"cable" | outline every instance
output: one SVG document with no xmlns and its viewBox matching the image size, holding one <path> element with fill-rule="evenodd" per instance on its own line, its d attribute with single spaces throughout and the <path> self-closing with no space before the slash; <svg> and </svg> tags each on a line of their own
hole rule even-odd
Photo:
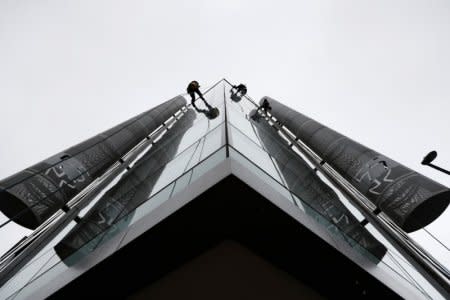
<svg viewBox="0 0 450 300">
<path fill-rule="evenodd" d="M 444 244 L 430 232 L 426 229 L 424 228 L 423 230 L 427 233 L 435 240 L 441 245 L 448 251 L 450 251 L 450 248 L 449 248 Z"/>
<path fill-rule="evenodd" d="M 394 263 L 395 264 L 396 264 L 399 269 L 404 272 L 404 274 L 410 279 L 404 278 L 412 285 L 425 296 L 429 299 L 433 299 L 425 290 L 414 278 L 392 255 L 390 252 L 387 252 L 388 255 Z"/>
</svg>

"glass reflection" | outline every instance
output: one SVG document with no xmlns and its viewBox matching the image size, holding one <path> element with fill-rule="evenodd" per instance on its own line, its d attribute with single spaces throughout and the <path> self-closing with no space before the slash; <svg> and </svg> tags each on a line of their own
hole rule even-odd
<svg viewBox="0 0 450 300">
<path fill-rule="evenodd" d="M 172 160 L 177 153 L 183 136 L 192 125 L 197 115 L 190 108 L 173 127 L 162 137 L 160 141 L 151 148 L 136 164 L 131 171 L 125 174 L 119 182 L 119 183 L 109 190 L 105 194 L 68 235 L 59 243 L 55 246 L 55 250 L 61 259 L 65 259 L 75 252 L 75 251 L 112 226 L 117 227 L 117 231 L 131 220 L 132 216 L 130 212 L 147 199 L 148 199 L 155 185 L 158 181 L 164 169 L 162 167 Z M 84 248 L 89 252 L 93 250 L 98 244 L 92 243 L 92 248 Z M 121 221 L 116 225 L 118 218 Z"/>
<path fill-rule="evenodd" d="M 305 211 L 314 210 L 314 214 L 319 213 L 351 238 L 349 242 L 355 241 L 375 255 L 379 260 L 386 254 L 386 248 L 379 242 L 365 229 L 360 225 L 358 221 L 347 209 L 340 201 L 336 193 L 318 177 L 316 173 L 298 156 L 289 147 L 280 137 L 277 131 L 264 120 L 252 121 L 266 151 L 272 155 L 289 189 L 299 197 L 309 204 L 309 207 L 304 207 Z"/>
<path fill-rule="evenodd" d="M 43 285 L 64 273 L 68 269 L 67 265 L 59 260 L 59 257 L 56 261 L 52 258 L 39 273 L 34 276 L 26 285 L 15 286 L 19 291 L 12 294 L 12 296 L 19 295 L 20 298 L 30 298 L 36 290 L 41 289 Z M 184 182 L 186 181 L 186 176 L 181 176 L 177 181 L 167 186 L 152 197 L 142 205 L 137 208 L 133 214 L 133 219 L 130 224 L 137 222 L 141 218 L 145 216 L 153 209 L 163 202 L 169 199 L 173 193 L 174 185 L 180 180 Z M 185 175 L 192 174 L 189 183 L 193 182 L 221 162 L 226 159 L 226 154 L 225 147 L 218 149 L 207 158 L 196 166 Z M 78 259 L 85 256 L 88 251 L 85 249 L 92 249 L 94 244 L 98 244 L 100 240 L 107 240 L 106 236 L 99 235 L 72 255 L 75 258 L 69 257 L 69 260 L 78 261 Z M 11 295 L 11 293 L 3 293 L 3 290 L 0 290 L 0 296 L 5 295 Z M 121 240 L 119 245 L 114 249 L 120 249 L 124 240 Z M 113 232 L 115 230 L 112 227 L 107 230 Z"/>
<path fill-rule="evenodd" d="M 282 178 L 279 175 L 268 153 L 265 151 L 232 125 L 230 124 L 229 128 L 230 132 L 230 144 L 245 156 L 252 160 L 252 161 L 276 180 L 279 182 L 283 182 Z"/>
</svg>

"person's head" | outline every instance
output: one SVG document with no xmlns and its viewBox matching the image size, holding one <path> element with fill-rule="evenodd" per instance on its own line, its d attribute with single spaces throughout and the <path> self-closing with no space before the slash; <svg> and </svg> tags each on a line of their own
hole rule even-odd
<svg viewBox="0 0 450 300">
<path fill-rule="evenodd" d="M 262 103 L 261 108 L 263 108 L 265 111 L 270 110 L 271 110 L 271 107 L 269 102 L 265 97 Z"/>
<path fill-rule="evenodd" d="M 195 81 L 195 80 L 191 82 L 196 88 L 199 88 L 200 86 L 198 82 L 199 81 Z"/>
</svg>

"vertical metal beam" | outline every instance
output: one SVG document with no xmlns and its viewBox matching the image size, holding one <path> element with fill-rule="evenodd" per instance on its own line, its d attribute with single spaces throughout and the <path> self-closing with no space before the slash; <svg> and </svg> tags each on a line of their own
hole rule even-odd
<svg viewBox="0 0 450 300">
<path fill-rule="evenodd" d="M 227 109 L 226 97 L 225 84 L 223 84 L 223 94 L 224 98 L 225 122 L 225 141 L 226 153 L 226 157 L 229 157 L 229 144 L 228 127 Z"/>
</svg>

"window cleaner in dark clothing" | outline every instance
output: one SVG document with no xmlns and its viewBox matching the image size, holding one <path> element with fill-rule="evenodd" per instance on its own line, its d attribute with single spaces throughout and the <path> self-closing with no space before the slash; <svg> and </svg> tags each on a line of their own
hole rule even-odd
<svg viewBox="0 0 450 300">
<path fill-rule="evenodd" d="M 246 95 L 247 91 L 247 87 L 243 84 L 242 83 L 238 85 L 237 86 L 235 85 L 234 84 L 231 90 L 232 93 L 237 94 L 235 95 L 240 94 L 241 97 L 245 95 Z M 236 92 L 234 93 L 233 90 L 236 89 Z"/>
<path fill-rule="evenodd" d="M 200 85 L 197 81 L 193 81 L 188 85 L 187 89 L 187 93 L 191 96 L 191 101 L 192 105 L 197 112 L 205 114 L 205 116 L 209 119 L 214 119 L 219 115 L 219 111 L 218 108 L 213 107 L 204 99 L 203 95 L 200 91 L 199 89 Z M 195 104 L 195 94 L 196 94 L 202 99 L 206 106 L 207 106 L 208 110 L 203 109 L 199 109 Z"/>
<path fill-rule="evenodd" d="M 267 99 L 265 98 L 264 97 L 262 104 L 259 106 L 257 110 L 259 111 L 260 109 L 264 110 L 265 114 L 266 113 L 270 110 L 271 110 L 271 107 Z"/>
<path fill-rule="evenodd" d="M 203 96 L 203 95 L 199 89 L 200 86 L 198 82 L 197 81 L 193 81 L 191 82 L 190 82 L 187 88 L 187 92 L 191 97 L 191 102 L 194 108 L 197 109 L 197 107 L 195 104 L 195 94 L 197 94 L 198 95 L 200 99 L 202 99 L 206 106 L 210 109 L 212 108 L 206 101 Z"/>
<path fill-rule="evenodd" d="M 238 102 L 241 101 L 242 97 L 247 94 L 247 87 L 243 84 L 242 83 L 238 85 L 233 85 L 231 90 L 230 91 L 231 94 L 230 97 L 234 102 Z"/>
<path fill-rule="evenodd" d="M 259 121 L 261 117 L 260 113 L 260 110 L 263 110 L 265 114 L 266 113 L 271 110 L 271 107 L 268 100 L 264 98 L 260 106 L 255 110 L 254 110 L 249 114 L 250 118 L 256 121 Z"/>
</svg>

